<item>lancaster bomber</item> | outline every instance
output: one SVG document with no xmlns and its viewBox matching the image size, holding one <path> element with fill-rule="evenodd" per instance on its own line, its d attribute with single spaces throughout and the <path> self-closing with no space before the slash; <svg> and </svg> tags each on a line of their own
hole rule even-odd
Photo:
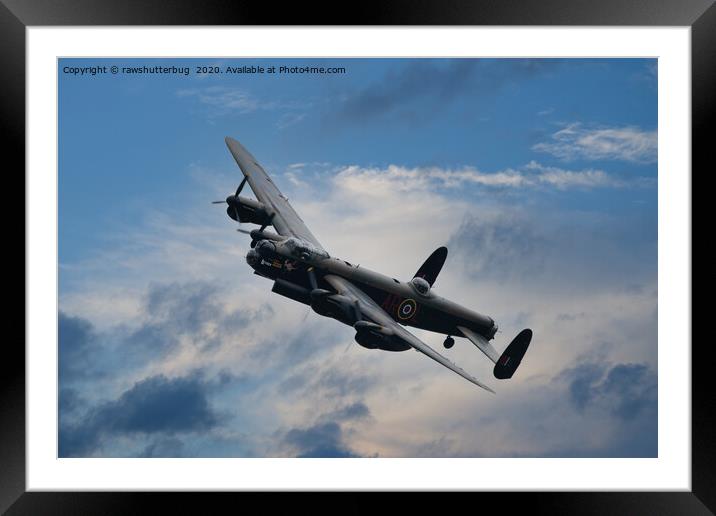
<svg viewBox="0 0 716 516">
<path fill-rule="evenodd" d="M 337 320 L 355 329 L 355 340 L 365 348 L 397 352 L 413 349 L 426 355 L 476 385 L 494 394 L 492 389 L 463 370 L 408 331 L 404 326 L 410 326 L 446 335 L 444 347 L 448 349 L 455 345 L 454 337 L 467 338 L 494 363 L 493 375 L 498 379 L 511 378 L 520 364 L 532 339 L 532 331 L 524 328 L 500 355 L 490 342 L 499 330 L 493 319 L 438 296 L 432 288 L 447 258 L 447 247 L 440 247 L 429 256 L 410 281 L 403 282 L 330 255 L 321 245 L 254 157 L 235 139 L 228 137 L 224 140 L 244 176 L 235 193 L 214 204 L 227 203 L 227 216 L 240 223 L 253 223 L 260 227 L 250 231 L 238 228 L 251 237 L 251 248 L 245 258 L 256 274 L 273 281 L 272 292 L 309 306 L 318 314 Z M 247 182 L 255 194 L 256 200 L 239 195 Z M 266 231 L 270 225 L 276 232 Z"/>
</svg>

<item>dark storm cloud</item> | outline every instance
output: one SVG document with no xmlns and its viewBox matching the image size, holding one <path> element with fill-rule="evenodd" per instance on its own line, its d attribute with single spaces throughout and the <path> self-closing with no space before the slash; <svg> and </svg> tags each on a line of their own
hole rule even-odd
<svg viewBox="0 0 716 516">
<path fill-rule="evenodd" d="M 343 441 L 343 431 L 341 425 L 334 421 L 331 422 L 319 423 L 308 428 L 302 429 L 295 428 L 288 431 L 284 438 L 284 442 L 295 449 L 297 457 L 334 458 L 348 458 L 357 456 L 347 447 Z"/>
<path fill-rule="evenodd" d="M 162 375 L 145 379 L 137 383 L 115 400 L 103 403 L 89 410 L 77 423 L 60 427 L 59 444 L 59 454 L 64 457 L 89 454 L 100 445 L 102 437 L 113 437 L 137 434 L 156 434 L 171 435 L 178 433 L 205 431 L 215 427 L 219 422 L 219 418 L 211 407 L 207 398 L 207 384 L 197 375 L 169 379 Z"/>
<path fill-rule="evenodd" d="M 60 383 L 80 377 L 89 376 L 96 368 L 96 364 L 92 364 L 92 352 L 97 343 L 97 336 L 91 323 L 79 317 L 71 317 L 60 311 L 58 315 L 58 355 Z"/>
<path fill-rule="evenodd" d="M 628 363 L 612 364 L 605 361 L 582 364 L 564 370 L 555 378 L 557 382 L 566 386 L 567 403 L 586 420 L 595 419 L 595 426 L 600 426 L 607 422 L 611 438 L 601 447 L 592 450 L 586 455 L 583 447 L 569 448 L 548 452 L 548 456 L 639 457 L 656 457 L 658 452 L 658 408 L 656 372 L 645 364 Z"/>
<path fill-rule="evenodd" d="M 364 118 L 389 111 L 400 104 L 421 96 L 434 95 L 442 99 L 446 99 L 456 94 L 466 87 L 475 72 L 476 62 L 468 60 L 458 60 L 450 61 L 446 66 L 432 61 L 417 60 L 397 70 L 391 70 L 382 81 L 374 84 L 358 92 L 346 101 L 343 107 L 343 115 L 350 118 L 360 117 Z"/>
<path fill-rule="evenodd" d="M 657 400 L 657 384 L 656 373 L 646 365 L 629 363 L 610 366 L 601 362 L 581 365 L 564 371 L 560 376 L 568 382 L 569 388 L 570 400 L 577 409 L 582 411 L 595 406 L 608 410 L 614 416 L 625 420 L 634 419 L 645 411 L 656 410 Z"/>
<path fill-rule="evenodd" d="M 604 365 L 600 364 L 584 364 L 564 372 L 563 374 L 568 381 L 568 391 L 570 396 L 570 400 L 577 409 L 583 410 L 588 403 L 593 400 L 596 394 L 594 390 L 596 384 L 600 381 L 604 374 Z"/>
<path fill-rule="evenodd" d="M 370 417 L 370 409 L 362 402 L 356 402 L 340 408 L 327 415 L 329 418 L 338 421 L 362 420 Z"/>
<path fill-rule="evenodd" d="M 61 388 L 59 392 L 59 409 L 60 415 L 65 414 L 70 414 L 74 412 L 84 405 L 85 401 L 80 396 L 76 389 L 68 388 Z"/>
<path fill-rule="evenodd" d="M 343 406 L 319 416 L 311 427 L 293 428 L 283 434 L 283 442 L 292 452 L 296 457 L 304 457 L 343 458 L 360 456 L 353 451 L 347 443 L 345 426 L 352 423 L 363 422 L 367 420 L 372 420 L 371 412 L 363 401 L 357 401 Z"/>
<path fill-rule="evenodd" d="M 180 440 L 174 437 L 170 437 L 168 438 L 160 438 L 145 447 L 143 451 L 139 455 L 139 457 L 152 458 L 162 458 L 183 457 L 184 443 Z"/>
<path fill-rule="evenodd" d="M 127 433 L 138 432 L 147 433 L 193 431 L 210 428 L 217 424 L 217 419 L 210 408 L 206 396 L 206 386 L 197 378 L 189 377 L 169 379 L 161 375 L 143 380 L 121 395 L 119 399 L 101 406 L 91 414 L 91 422 L 99 428 L 111 428 L 113 432 Z"/>
<path fill-rule="evenodd" d="M 458 59 L 448 60 L 446 64 L 441 60 L 420 59 L 411 61 L 406 65 L 392 70 L 379 81 L 349 96 L 345 101 L 339 113 L 339 117 L 346 121 L 358 121 L 377 116 L 388 114 L 417 100 L 428 99 L 432 102 L 446 103 L 463 94 L 484 95 L 493 93 L 509 82 L 527 78 L 543 72 L 555 66 L 559 60 L 517 59 L 498 61 L 471 59 Z M 420 111 L 425 111 L 425 106 L 421 106 Z M 414 119 L 415 113 L 408 117 Z"/>
</svg>

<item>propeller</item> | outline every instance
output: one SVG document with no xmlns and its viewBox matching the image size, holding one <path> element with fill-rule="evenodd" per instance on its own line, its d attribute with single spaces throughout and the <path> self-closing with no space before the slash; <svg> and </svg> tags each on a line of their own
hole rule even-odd
<svg viewBox="0 0 716 516">
<path fill-rule="evenodd" d="M 263 232 L 266 228 L 267 226 L 271 224 L 275 215 L 275 212 L 272 212 L 269 216 L 267 222 L 261 226 L 260 231 Z"/>
<path fill-rule="evenodd" d="M 247 181 L 247 177 L 245 176 L 243 180 L 242 180 L 235 193 L 235 197 L 238 197 L 245 184 Z"/>
<path fill-rule="evenodd" d="M 234 195 L 230 195 L 223 201 L 212 201 L 212 204 L 221 204 L 225 203 L 228 205 L 227 209 L 227 213 L 231 216 L 232 210 L 235 217 L 235 220 L 239 221 L 239 216 L 238 209 L 235 202 L 245 185 L 247 181 L 247 177 L 244 178 L 239 185 Z"/>
<path fill-rule="evenodd" d="M 254 249 L 257 243 L 257 240 L 253 238 L 252 231 L 244 229 L 240 227 L 236 230 L 238 232 L 252 236 L 252 238 L 250 244 L 250 248 Z"/>
</svg>

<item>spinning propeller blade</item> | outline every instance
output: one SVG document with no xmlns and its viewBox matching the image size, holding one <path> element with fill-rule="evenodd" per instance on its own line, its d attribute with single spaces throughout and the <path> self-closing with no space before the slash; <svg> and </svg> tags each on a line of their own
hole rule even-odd
<svg viewBox="0 0 716 516">
<path fill-rule="evenodd" d="M 227 197 L 227 199 L 223 201 L 213 201 L 212 204 L 221 204 L 225 203 L 229 206 L 227 208 L 227 212 L 230 217 L 233 211 L 234 218 L 240 223 L 238 209 L 236 205 L 236 200 L 245 185 L 247 181 L 247 177 L 244 178 L 239 185 L 234 195 Z"/>
<path fill-rule="evenodd" d="M 271 224 L 275 215 L 275 212 L 272 212 L 270 215 L 267 223 L 262 225 L 260 229 L 261 233 L 262 232 L 266 229 L 267 226 Z"/>
<path fill-rule="evenodd" d="M 247 180 L 247 177 L 244 177 L 237 189 L 235 195 L 235 197 L 238 197 L 245 184 Z"/>
</svg>

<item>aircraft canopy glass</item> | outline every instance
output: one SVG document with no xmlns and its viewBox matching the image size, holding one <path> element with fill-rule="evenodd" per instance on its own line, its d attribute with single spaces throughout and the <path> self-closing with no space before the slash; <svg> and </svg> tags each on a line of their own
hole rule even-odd
<svg viewBox="0 0 716 516">
<path fill-rule="evenodd" d="M 328 253 L 306 241 L 299 239 L 295 237 L 291 237 L 284 241 L 283 244 L 292 256 L 302 259 L 322 259 L 329 258 Z"/>
<path fill-rule="evenodd" d="M 416 277 L 411 280 L 411 283 L 415 289 L 418 293 L 424 296 L 428 295 L 430 289 L 430 285 L 424 278 Z"/>
</svg>

